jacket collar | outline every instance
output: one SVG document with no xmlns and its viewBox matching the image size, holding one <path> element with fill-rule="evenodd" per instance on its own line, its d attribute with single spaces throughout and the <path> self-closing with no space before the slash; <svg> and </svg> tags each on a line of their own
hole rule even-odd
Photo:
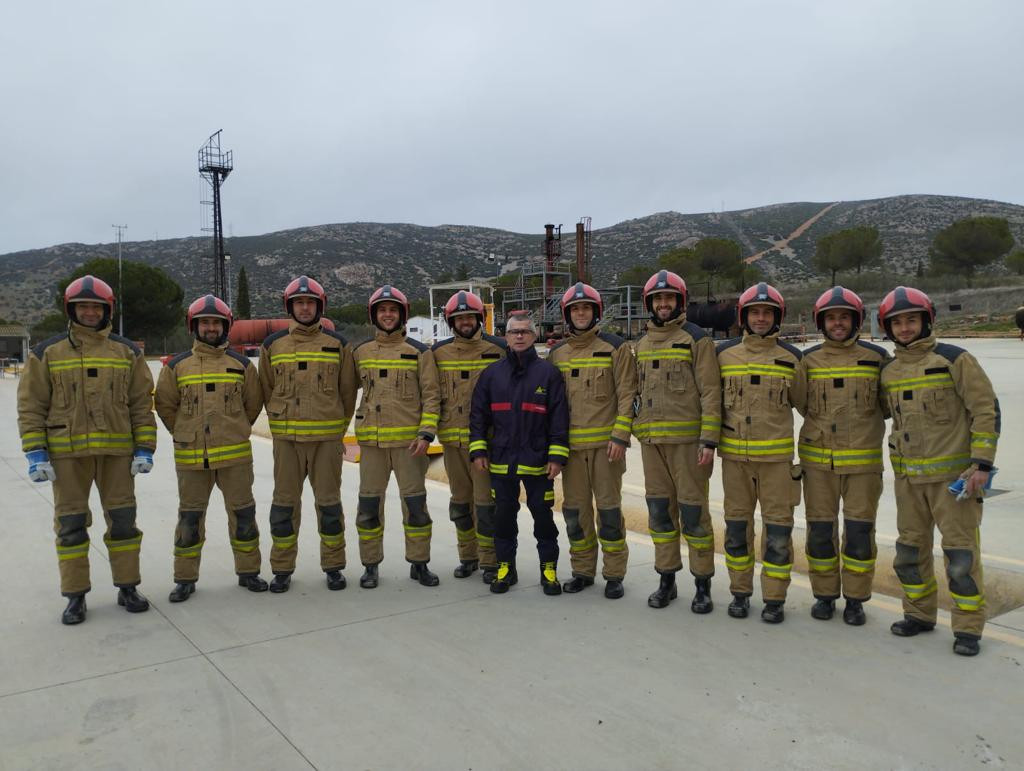
<svg viewBox="0 0 1024 771">
<path fill-rule="evenodd" d="M 744 331 L 743 336 L 743 344 L 748 350 L 762 352 L 769 350 L 777 345 L 779 337 L 778 332 L 763 336 Z"/>
<path fill-rule="evenodd" d="M 194 355 L 203 356 L 219 356 L 224 355 L 228 346 L 228 341 L 224 341 L 220 346 L 214 346 L 197 339 L 193 341 L 192 351 Z"/>
<path fill-rule="evenodd" d="M 108 339 L 112 331 L 111 325 L 109 323 L 98 329 L 82 325 L 75 321 L 70 321 L 68 329 L 69 337 L 73 345 L 76 347 L 86 343 L 93 343 Z"/>
<path fill-rule="evenodd" d="M 916 360 L 935 349 L 937 341 L 934 335 L 916 340 L 906 346 L 896 344 L 894 351 L 896 358 L 906 360 Z"/>
<path fill-rule="evenodd" d="M 583 348 L 592 344 L 598 333 L 597 327 L 593 327 L 583 332 L 573 331 L 567 340 L 569 345 L 576 348 Z"/>
<path fill-rule="evenodd" d="M 391 332 L 386 332 L 376 327 L 375 339 L 378 343 L 393 344 L 403 342 L 406 336 L 404 326 L 399 326 L 399 328 Z"/>
<path fill-rule="evenodd" d="M 294 318 L 289 321 L 289 333 L 295 335 L 309 337 L 313 337 L 321 331 L 321 324 L 318 318 L 313 324 L 307 325 L 299 324 Z"/>
<path fill-rule="evenodd" d="M 478 342 L 482 339 L 483 331 L 482 325 L 479 325 L 475 333 L 471 336 L 467 338 L 462 336 L 457 333 L 453 333 L 453 345 L 471 346 Z"/>
<path fill-rule="evenodd" d="M 685 314 L 681 314 L 675 318 L 660 324 L 656 324 L 652 321 L 647 328 L 647 336 L 654 340 L 664 340 L 676 335 L 686 321 Z"/>
<path fill-rule="evenodd" d="M 524 369 L 532 362 L 538 359 L 538 356 L 535 347 L 531 346 L 521 353 L 517 353 L 510 348 L 507 350 L 507 358 L 516 370 Z"/>
<path fill-rule="evenodd" d="M 860 334 L 855 334 L 845 341 L 839 342 L 832 340 L 826 336 L 823 344 L 823 348 L 839 351 L 851 348 L 856 344 L 860 337 Z"/>
</svg>

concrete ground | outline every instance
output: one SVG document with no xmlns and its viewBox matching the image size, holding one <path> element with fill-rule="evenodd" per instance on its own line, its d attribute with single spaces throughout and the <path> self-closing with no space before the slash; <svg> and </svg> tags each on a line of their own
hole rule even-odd
<svg viewBox="0 0 1024 771">
<path fill-rule="evenodd" d="M 645 598 L 656 584 L 649 538 L 631 533 L 626 598 L 604 600 L 599 585 L 577 596 L 544 597 L 539 589 L 531 538 L 521 539 L 521 583 L 505 596 L 491 596 L 477 576 L 457 581 L 450 574 L 457 561 L 445 486 L 428 481 L 428 504 L 436 519 L 433 567 L 443 582 L 433 589 L 408 580 L 395 490 L 388 499 L 382 584 L 376 591 L 359 590 L 354 524 L 357 467 L 346 465 L 342 499 L 349 515 L 349 589 L 327 592 L 317 562 L 318 538 L 308 522 L 301 532 L 299 565 L 289 594 L 251 594 L 234 585 L 225 519 L 217 492 L 210 513 L 201 582 L 188 603 L 169 604 L 176 487 L 167 434 L 161 428 L 156 469 L 137 483 L 143 539 L 141 589 L 153 603 L 148 614 L 128 615 L 115 605 L 100 528 L 93 527 L 93 585 L 86 624 L 63 628 L 52 539 L 50 486 L 29 483 L 14 421 L 16 380 L 0 380 L 0 472 L 8 565 L 0 605 L 4 645 L 0 663 L 0 769 L 51 768 L 498 768 L 943 768 L 1024 766 L 1024 737 L 1018 728 L 1024 705 L 1024 609 L 990 620 L 979 658 L 953 656 L 947 614 L 935 632 L 912 639 L 893 638 L 887 627 L 900 616 L 899 600 L 876 594 L 864 628 L 810 619 L 811 596 L 805 577 L 795 575 L 784 624 L 770 627 L 756 617 L 734 620 L 724 613 L 729 596 L 722 562 L 712 590 L 718 607 L 707 617 L 689 613 L 690 582 L 683 580 L 681 598 L 665 610 L 650 610 Z M 1019 568 L 1021 523 L 1014 515 L 1020 490 L 1019 386 L 1012 384 L 1024 350 L 1016 341 L 971 341 L 1002 395 L 1005 417 L 997 487 L 1009 490 L 987 504 L 982 544 L 986 553 Z M 272 484 L 270 442 L 255 440 L 256 494 L 264 534 Z M 896 534 L 884 510 L 879 530 Z"/>
</svg>

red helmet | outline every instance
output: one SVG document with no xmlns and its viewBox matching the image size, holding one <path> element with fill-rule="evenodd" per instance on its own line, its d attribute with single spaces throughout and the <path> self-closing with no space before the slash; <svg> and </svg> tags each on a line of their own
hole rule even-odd
<svg viewBox="0 0 1024 771">
<path fill-rule="evenodd" d="M 660 292 L 675 292 L 681 296 L 679 307 L 684 313 L 687 305 L 688 292 L 685 282 L 677 273 L 666 270 L 661 270 L 650 277 L 644 287 L 642 296 L 646 308 L 653 313 L 652 306 L 652 294 Z"/>
<path fill-rule="evenodd" d="M 480 297 L 471 292 L 460 290 L 449 298 L 444 307 L 444 318 L 450 326 L 453 316 L 475 314 L 482 324 L 484 317 L 484 305 Z M 371 298 L 371 305 L 374 299 Z"/>
<path fill-rule="evenodd" d="M 594 287 L 582 282 L 578 282 L 564 293 L 560 301 L 562 313 L 565 323 L 571 325 L 568 308 L 572 305 L 584 302 L 590 303 L 596 306 L 594 317 L 592 325 L 598 321 L 603 314 L 603 302 L 600 294 Z"/>
<path fill-rule="evenodd" d="M 776 309 L 775 318 L 775 327 L 779 327 L 784 319 L 786 310 L 785 301 L 780 292 L 772 286 L 764 282 L 760 282 L 750 287 L 741 294 L 737 302 L 737 318 L 742 326 L 746 326 L 746 312 L 751 306 L 760 305 L 766 305 Z"/>
<path fill-rule="evenodd" d="M 404 325 L 408 319 L 410 308 L 408 299 L 403 292 L 389 285 L 384 285 L 373 292 L 368 302 L 368 312 L 370 323 L 376 325 L 374 309 L 376 305 L 382 302 L 389 301 L 399 304 L 400 308 L 400 326 Z"/>
<path fill-rule="evenodd" d="M 115 296 L 110 286 L 104 281 L 91 275 L 85 275 L 71 282 L 66 288 L 64 294 L 64 307 L 66 315 L 70 318 L 74 318 L 69 305 L 78 302 L 94 302 L 106 305 L 107 309 L 107 319 L 112 318 L 115 306 Z"/>
<path fill-rule="evenodd" d="M 191 303 L 186 314 L 186 328 L 190 333 L 195 334 L 195 329 L 192 322 L 201 318 L 217 318 L 225 321 L 224 334 L 226 336 L 233 322 L 233 315 L 227 304 L 219 298 L 209 293 Z"/>
<path fill-rule="evenodd" d="M 327 295 L 322 285 L 317 281 L 306 276 L 302 275 L 290 282 L 285 289 L 283 295 L 284 307 L 287 313 L 291 315 L 291 301 L 298 297 L 312 297 L 318 302 L 318 316 L 322 315 L 325 311 L 327 303 Z"/>
<path fill-rule="evenodd" d="M 884 297 L 878 309 L 878 321 L 885 328 L 885 321 L 897 315 L 912 312 L 922 312 L 928 315 L 929 324 L 933 324 L 936 316 L 935 307 L 928 295 L 918 289 L 902 286 L 898 286 Z"/>
<path fill-rule="evenodd" d="M 856 320 L 854 330 L 859 329 L 863 324 L 865 313 L 863 301 L 856 293 L 841 286 L 836 286 L 823 293 L 814 304 L 814 318 L 817 327 L 823 331 L 824 311 L 829 310 L 848 310 L 852 312 Z"/>
</svg>

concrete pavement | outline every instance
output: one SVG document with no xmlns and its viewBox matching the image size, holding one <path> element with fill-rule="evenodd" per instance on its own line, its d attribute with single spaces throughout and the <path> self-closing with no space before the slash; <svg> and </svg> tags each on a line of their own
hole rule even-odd
<svg viewBox="0 0 1024 771">
<path fill-rule="evenodd" d="M 289 594 L 251 594 L 235 586 L 222 505 L 214 492 L 199 590 L 186 604 L 169 604 L 176 487 L 167 434 L 161 429 L 155 471 L 139 480 L 143 590 L 153 603 L 149 613 L 131 616 L 116 607 L 99 526 L 92 527 L 93 586 L 85 625 L 61 627 L 49 486 L 28 482 L 14 422 L 14 380 L 0 381 L 0 481 L 8 560 L 0 603 L 0 769 L 47 768 L 524 768 L 906 768 L 1019 767 L 1024 764 L 1024 738 L 1018 726 L 1024 703 L 1024 609 L 1008 613 L 989 623 L 979 658 L 954 657 L 946 614 L 936 632 L 908 640 L 890 636 L 887 626 L 900 615 L 898 600 L 876 595 L 862 628 L 812 620 L 806 578 L 795 576 L 784 625 L 770 627 L 756 617 L 735 621 L 724 613 L 729 597 L 723 564 L 713 585 L 715 612 L 701 618 L 688 612 L 691 585 L 684 579 L 680 599 L 662 611 L 648 609 L 645 597 L 656 584 L 649 538 L 631 533 L 626 598 L 612 603 L 601 596 L 599 585 L 577 596 L 545 597 L 540 593 L 531 539 L 520 541 L 521 584 L 504 597 L 491 596 L 477 576 L 461 581 L 450 577 L 457 560 L 445 486 L 428 482 L 428 504 L 435 518 L 433 567 L 443 583 L 430 590 L 407 579 L 396 490 L 388 494 L 382 586 L 374 591 L 359 590 L 354 524 L 358 469 L 346 464 L 342 498 L 348 515 L 349 589 L 327 592 L 317 562 L 318 540 L 310 517 L 301 531 L 299 563 Z M 1020 557 L 1012 495 L 1020 495 L 1013 469 L 1021 456 L 1012 396 L 997 383 L 1006 411 L 998 487 L 1011 491 L 987 504 L 982 545 L 1011 560 Z M 264 542 L 272 482 L 270 442 L 256 440 L 256 496 Z M 1001 497 L 1008 502 L 1003 521 L 997 507 Z"/>
</svg>

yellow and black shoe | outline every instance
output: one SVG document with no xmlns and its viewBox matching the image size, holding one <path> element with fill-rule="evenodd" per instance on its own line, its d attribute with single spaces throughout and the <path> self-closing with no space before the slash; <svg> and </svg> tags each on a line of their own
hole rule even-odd
<svg viewBox="0 0 1024 771">
<path fill-rule="evenodd" d="M 518 582 L 517 572 L 514 563 L 506 562 L 500 562 L 494 579 L 490 584 L 490 591 L 493 593 L 506 593 L 510 587 Z"/>
<path fill-rule="evenodd" d="M 557 563 L 553 562 L 545 562 L 541 564 L 541 583 L 544 594 L 551 596 L 560 595 L 563 591 L 557 577 Z"/>
</svg>

